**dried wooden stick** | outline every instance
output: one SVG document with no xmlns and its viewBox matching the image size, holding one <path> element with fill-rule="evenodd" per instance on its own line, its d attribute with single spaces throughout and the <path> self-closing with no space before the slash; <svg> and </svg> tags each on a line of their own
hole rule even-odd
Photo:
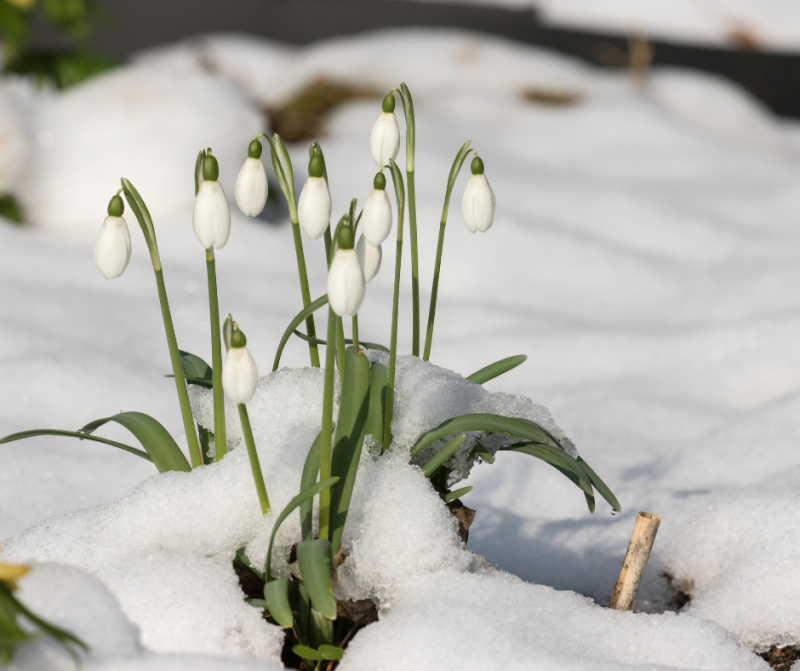
<svg viewBox="0 0 800 671">
<path fill-rule="evenodd" d="M 612 609 L 625 610 L 632 610 L 635 598 L 640 585 L 661 520 L 660 516 L 650 513 L 639 511 L 634 527 L 630 542 L 613 592 L 608 607 Z"/>
</svg>

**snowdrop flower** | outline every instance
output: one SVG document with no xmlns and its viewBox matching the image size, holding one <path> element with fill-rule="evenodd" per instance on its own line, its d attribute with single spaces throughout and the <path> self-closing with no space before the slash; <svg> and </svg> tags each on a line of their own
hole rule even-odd
<svg viewBox="0 0 800 671">
<path fill-rule="evenodd" d="M 472 161 L 471 166 L 472 175 L 464 192 L 462 203 L 462 212 L 468 230 L 473 234 L 477 231 L 486 232 L 492 226 L 495 213 L 495 196 L 484 174 L 484 165 L 482 160 L 476 156 Z"/>
<path fill-rule="evenodd" d="M 310 158 L 308 170 L 309 177 L 304 186 L 300 195 L 298 205 L 298 214 L 299 224 L 306 236 L 313 240 L 320 238 L 328 227 L 330 222 L 331 208 L 331 200 L 327 182 L 324 177 L 325 165 L 322 156 L 316 154 Z"/>
<path fill-rule="evenodd" d="M 356 253 L 364 274 L 364 279 L 367 283 L 376 276 L 380 268 L 382 260 L 382 250 L 380 245 L 374 247 L 367 239 L 363 233 L 360 237 L 356 246 Z"/>
<path fill-rule="evenodd" d="M 362 216 L 363 235 L 373 247 L 379 247 L 389 235 L 392 225 L 392 213 L 389 198 L 385 190 L 386 179 L 382 172 L 378 172 L 374 179 L 374 186 L 366 201 Z"/>
<path fill-rule="evenodd" d="M 227 199 L 221 186 L 217 180 L 219 173 L 218 161 L 210 153 L 203 159 L 203 180 L 196 197 L 193 212 L 193 228 L 198 239 L 205 249 L 213 248 L 222 249 L 227 242 L 230 231 L 230 211 Z"/>
<path fill-rule="evenodd" d="M 231 337 L 231 346 L 227 353 L 226 359 L 223 368 L 222 378 L 223 388 L 228 397 L 236 404 L 247 404 L 254 396 L 258 383 L 258 371 L 255 363 L 246 346 L 246 336 L 236 327 Z"/>
<path fill-rule="evenodd" d="M 383 111 L 374 125 L 370 137 L 370 146 L 373 159 L 379 168 L 389 164 L 389 159 L 396 159 L 399 151 L 400 143 L 400 133 L 396 117 L 394 113 L 395 105 L 395 96 L 391 93 L 384 98 L 382 107 Z"/>
<path fill-rule="evenodd" d="M 124 211 L 124 204 L 120 195 L 115 195 L 111 200 L 108 206 L 108 215 L 102 225 L 95 244 L 95 257 L 97 266 L 103 276 L 107 279 L 114 279 L 120 277 L 124 272 L 129 262 L 131 253 L 131 238 L 127 224 L 122 215 Z"/>
<path fill-rule="evenodd" d="M 354 247 L 354 233 L 348 226 L 342 226 L 337 237 L 338 248 L 335 253 L 329 269 L 327 286 L 329 303 L 334 312 L 339 316 L 354 315 L 358 312 L 364 297 L 365 289 L 365 279 L 363 270 Z"/>
<path fill-rule="evenodd" d="M 248 156 L 238 175 L 235 187 L 235 197 L 238 207 L 246 216 L 255 217 L 263 210 L 268 196 L 268 182 L 266 172 L 260 157 L 262 152 L 262 144 L 256 139 L 251 142 L 248 148 Z"/>
</svg>

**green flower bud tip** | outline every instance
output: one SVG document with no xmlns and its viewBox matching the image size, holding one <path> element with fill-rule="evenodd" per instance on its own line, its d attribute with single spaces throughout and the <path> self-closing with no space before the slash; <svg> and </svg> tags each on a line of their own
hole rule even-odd
<svg viewBox="0 0 800 671">
<path fill-rule="evenodd" d="M 123 215 L 124 209 L 124 203 L 122 199 L 119 195 L 114 195 L 110 201 L 108 207 L 107 211 L 109 216 L 120 217 Z"/>
<path fill-rule="evenodd" d="M 386 178 L 382 172 L 378 172 L 374 179 L 373 185 L 375 189 L 381 190 L 385 190 L 386 184 Z"/>
<path fill-rule="evenodd" d="M 382 104 L 382 108 L 384 113 L 390 113 L 394 112 L 396 102 L 393 94 L 389 93 L 384 99 Z"/>
<path fill-rule="evenodd" d="M 352 250 L 354 247 L 354 235 L 352 229 L 346 225 L 341 226 L 337 236 L 337 242 L 339 249 L 346 250 Z"/>
<path fill-rule="evenodd" d="M 247 339 L 244 334 L 241 330 L 235 329 L 231 337 L 231 348 L 241 348 L 246 346 Z"/>
<path fill-rule="evenodd" d="M 263 150 L 262 146 L 259 140 L 255 139 L 249 144 L 248 151 L 248 158 L 260 158 Z"/>
<path fill-rule="evenodd" d="M 471 170 L 473 175 L 479 175 L 484 173 L 484 163 L 480 158 L 476 156 L 471 163 Z"/>
<path fill-rule="evenodd" d="M 205 181 L 217 181 L 219 174 L 219 168 L 218 163 L 215 157 L 208 153 L 205 157 L 203 163 L 203 177 Z"/>
<path fill-rule="evenodd" d="M 309 177 L 324 177 L 325 167 L 324 160 L 321 156 L 314 154 L 316 155 L 312 156 L 309 162 L 308 171 Z"/>
</svg>

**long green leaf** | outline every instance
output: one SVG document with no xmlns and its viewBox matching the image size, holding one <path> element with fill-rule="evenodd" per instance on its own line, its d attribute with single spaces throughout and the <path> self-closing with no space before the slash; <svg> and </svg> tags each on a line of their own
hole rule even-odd
<svg viewBox="0 0 800 671">
<path fill-rule="evenodd" d="M 589 479 L 581 464 L 567 453 L 557 448 L 537 443 L 523 443 L 501 448 L 501 451 L 509 451 L 522 453 L 532 456 L 548 463 L 556 468 L 572 481 L 588 496 L 593 497 L 594 493 Z"/>
<path fill-rule="evenodd" d="M 304 491 L 313 486 L 316 482 L 320 468 L 321 456 L 322 434 L 321 431 L 317 436 L 308 452 L 301 477 L 300 490 Z M 311 540 L 313 531 L 313 497 L 304 501 L 300 505 L 301 531 L 303 540 Z"/>
<path fill-rule="evenodd" d="M 185 351 L 179 349 L 181 364 L 185 377 L 187 383 L 193 384 L 207 388 L 213 388 L 213 372 L 211 367 L 200 357 Z M 170 378 L 174 377 L 173 373 L 164 376 Z"/>
<path fill-rule="evenodd" d="M 43 429 L 38 430 L 32 430 L 15 433 L 0 439 L 0 444 L 13 442 L 19 440 L 43 435 L 71 437 L 110 445 L 133 454 L 151 462 L 154 460 L 145 452 L 136 448 L 111 440 L 79 432 L 61 430 Z"/>
<path fill-rule="evenodd" d="M 289 595 L 290 584 L 294 584 L 287 578 L 282 578 L 265 583 L 264 589 L 264 600 L 272 618 L 276 620 L 283 628 L 292 628 L 293 620 L 292 610 Z"/>
<path fill-rule="evenodd" d="M 490 433 L 502 433 L 545 444 L 552 444 L 561 447 L 557 439 L 549 432 L 537 424 L 529 420 L 518 418 L 511 418 L 485 413 L 478 413 L 459 416 L 445 421 L 437 427 L 426 433 L 419 439 L 411 452 L 412 457 L 423 449 L 438 440 L 452 434 L 470 431 L 476 431 Z"/>
<path fill-rule="evenodd" d="M 331 543 L 326 539 L 321 538 L 313 540 L 300 542 L 297 547 L 297 559 L 303 583 L 308 590 L 311 600 L 312 608 L 330 620 L 335 620 L 337 615 L 336 600 L 332 592 L 331 579 Z"/>
<path fill-rule="evenodd" d="M 365 355 L 350 347 L 346 351 L 346 360 L 344 370 L 344 382 L 340 397 L 338 417 L 331 460 L 331 475 L 341 478 L 331 490 L 330 517 L 331 537 L 331 546 L 338 551 L 347 517 L 363 445 L 369 409 L 370 389 L 370 363 Z"/>
<path fill-rule="evenodd" d="M 473 486 L 468 486 L 451 492 L 445 496 L 444 501 L 446 504 L 465 495 L 470 492 L 473 488 Z"/>
<path fill-rule="evenodd" d="M 313 485 L 306 489 L 292 499 L 282 511 L 276 520 L 273 526 L 265 562 L 264 578 L 268 582 L 272 580 L 271 567 L 272 550 L 275 536 L 281 525 L 289 515 L 305 501 L 311 499 L 321 491 L 330 487 L 338 481 L 338 477 L 331 477 Z"/>
<path fill-rule="evenodd" d="M 190 472 L 191 468 L 182 451 L 167 430 L 155 419 L 143 413 L 137 412 L 124 412 L 113 416 L 96 420 L 84 426 L 80 431 L 89 434 L 93 433 L 96 429 L 111 421 L 118 423 L 130 431 L 140 442 L 160 472 L 175 471 Z"/>
<path fill-rule="evenodd" d="M 426 478 L 430 478 L 436 471 L 441 466 L 452 456 L 463 443 L 467 435 L 463 434 L 448 442 L 432 457 L 427 461 L 423 468 L 424 474 Z"/>
<path fill-rule="evenodd" d="M 485 367 L 477 371 L 466 378 L 471 381 L 481 385 L 519 366 L 527 360 L 527 355 L 517 355 L 500 360 Z"/>
<path fill-rule="evenodd" d="M 371 367 L 371 373 L 369 407 L 367 423 L 365 434 L 372 436 L 377 449 L 383 452 L 383 443 L 388 375 L 388 367 L 378 362 L 374 362 Z"/>
<path fill-rule="evenodd" d="M 621 512 L 621 506 L 617 499 L 608 487 L 603 481 L 582 457 L 577 458 L 578 463 L 582 466 L 592 484 L 600 494 L 612 507 L 616 512 Z"/>
<path fill-rule="evenodd" d="M 284 348 L 289 339 L 298 325 L 314 312 L 328 303 L 327 293 L 311 303 L 293 318 L 283 335 L 279 344 L 275 357 L 273 367 L 273 372 L 278 370 L 281 356 Z"/>
</svg>

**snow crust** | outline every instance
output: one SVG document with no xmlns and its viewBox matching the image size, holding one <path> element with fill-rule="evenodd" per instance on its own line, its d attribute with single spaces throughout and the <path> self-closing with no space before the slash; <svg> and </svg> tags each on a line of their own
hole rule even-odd
<svg viewBox="0 0 800 671">
<path fill-rule="evenodd" d="M 688 73 L 653 71 L 650 88 L 639 94 L 625 77 L 532 49 L 458 32 L 392 31 L 294 49 L 232 35 L 151 52 L 118 79 L 162 71 L 210 86 L 208 60 L 219 74 L 212 86 L 239 87 L 246 108 L 278 101 L 320 75 L 388 88 L 405 79 L 414 94 L 417 123 L 417 194 L 423 305 L 425 309 L 447 170 L 463 140 L 474 139 L 498 199 L 496 226 L 476 244 L 451 206 L 430 372 L 441 404 L 431 406 L 415 393 L 427 374 L 400 358 L 398 393 L 418 417 L 395 416 L 396 455 L 376 462 L 365 452 L 354 523 L 344 539 L 352 553 L 336 589 L 344 596 L 374 595 L 382 604 L 381 620 L 357 636 L 345 662 L 357 668 L 451 654 L 467 669 L 525 654 L 545 668 L 661 667 L 765 668 L 761 661 L 733 640 L 757 649 L 800 642 L 800 605 L 793 568 L 800 424 L 800 302 L 798 125 L 777 121 L 733 85 Z M 239 543 L 263 554 L 271 520 L 261 520 L 244 451 L 237 448 L 222 462 L 195 473 L 152 476 L 152 465 L 110 448 L 50 437 L 0 446 L 0 533 L 6 558 L 32 558 L 83 567 L 107 585 L 127 619 L 140 629 L 144 658 L 155 668 L 202 668 L 214 653 L 243 658 L 224 668 L 269 668 L 275 664 L 281 633 L 266 626 L 242 598 L 229 564 Z M 73 429 L 123 409 L 148 412 L 184 444 L 169 366 L 151 269 L 143 241 L 135 230 L 131 264 L 122 279 L 105 283 L 91 259 L 95 230 L 64 235 L 0 226 L 2 379 L 1 434 L 42 426 Z M 545 405 L 622 502 L 624 514 L 612 517 L 601 502 L 592 517 L 575 487 L 554 470 L 523 455 L 506 454 L 469 472 L 466 504 L 478 510 L 468 548 L 526 583 L 492 570 L 460 547 L 453 527 L 417 470 L 401 457 L 415 437 L 456 408 L 491 407 L 545 420 Z M 42 197 L 42 207 L 59 207 L 65 225 L 89 213 L 98 227 L 120 173 L 134 179 L 154 214 L 180 347 L 210 360 L 204 259 L 191 230 L 189 209 L 171 216 L 153 204 L 167 191 L 191 203 L 193 162 L 198 148 L 211 144 L 205 131 L 179 151 L 185 165 L 157 184 L 142 186 L 128 166 L 152 170 L 161 150 L 135 134 L 119 135 L 121 163 L 102 175 L 111 186 L 78 199 Z M 268 372 L 280 334 L 300 306 L 291 233 L 243 218 L 233 211 L 231 239 L 217 259 L 221 307 L 241 322 L 259 369 Z M 263 378 L 251 412 L 275 509 L 294 495 L 305 450 L 319 430 L 320 373 L 308 370 L 305 343 L 291 341 L 279 373 Z M 367 196 L 374 174 L 367 141 L 379 107 L 379 99 L 344 105 L 331 116 L 323 142 L 335 211 L 344 212 L 352 195 Z M 611 614 L 572 592 L 607 603 L 638 509 L 664 517 L 637 607 L 652 614 Z M 361 338 L 388 344 L 393 268 L 388 262 L 370 285 L 360 317 Z M 518 352 L 530 355 L 525 365 L 478 389 L 457 377 Z M 57 174 L 66 192 L 106 161 L 94 145 Z M 577 92 L 579 103 L 558 109 L 524 102 L 519 92 L 533 86 Z M 307 243 L 306 254 L 313 297 L 325 292 L 323 245 Z M 541 631 L 553 647 L 504 619 L 515 608 L 532 618 L 541 604 Z M 399 348 L 410 351 L 409 281 L 405 272 Z M 96 101 L 119 80 L 105 78 L 72 92 L 77 100 Z M 229 145 L 241 159 L 220 161 L 223 179 L 234 179 L 252 134 Z M 30 119 L 68 101 L 68 93 L 33 99 Z M 289 521 L 281 532 L 276 568 L 286 572 L 285 551 L 297 526 Z M 674 592 L 664 573 L 691 595 L 689 606 L 672 616 Z M 300 186 L 308 148 L 291 147 Z M 192 393 L 200 421 L 210 423 L 204 392 Z M 391 519 L 418 550 L 402 547 L 383 519 Z M 42 162 L 31 174 L 52 175 L 43 150 L 30 148 Z M 651 660 L 633 642 L 650 637 L 657 641 Z M 102 435 L 130 443 L 123 429 L 109 427 Z M 238 132 L 224 108 L 217 126 Z M 231 441 L 239 439 L 235 413 L 229 408 Z M 156 103 L 135 118 L 155 118 Z M 140 668 L 136 657 L 113 668 Z M 214 140 L 215 155 L 225 151 L 226 140 Z M 75 117 L 95 113 L 74 103 Z"/>
</svg>

